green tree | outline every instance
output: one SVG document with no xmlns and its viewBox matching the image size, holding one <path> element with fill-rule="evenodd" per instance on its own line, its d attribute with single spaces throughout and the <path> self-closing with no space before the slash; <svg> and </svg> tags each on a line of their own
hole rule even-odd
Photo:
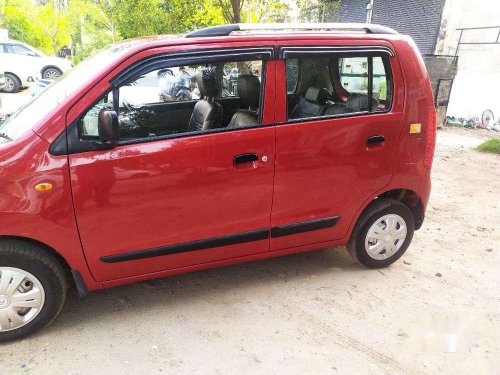
<svg viewBox="0 0 500 375">
<path fill-rule="evenodd" d="M 278 0 L 248 0 L 245 7 L 247 17 L 245 21 L 255 23 L 259 23 L 286 22 L 289 9 L 286 4 Z"/>
<path fill-rule="evenodd" d="M 340 7 L 340 0 L 297 0 L 297 5 L 299 12 L 299 17 L 300 21 L 305 22 L 334 22 L 338 21 L 338 11 Z"/>
<path fill-rule="evenodd" d="M 72 32 L 72 44 L 75 55 L 75 61 L 78 62 L 82 60 L 111 43 L 115 42 L 119 37 L 113 16 L 112 3 L 103 0 L 98 3 L 81 0 L 74 0 L 69 3 L 69 16 Z"/>
<path fill-rule="evenodd" d="M 4 25 L 8 28 L 10 37 L 27 43 L 39 48 L 45 52 L 56 54 L 61 47 L 70 43 L 71 39 L 71 29 L 67 12 L 64 8 L 59 8 L 59 4 L 54 1 L 49 1 L 42 3 L 32 3 L 21 0 L 5 0 L 2 5 L 2 12 Z"/>
<path fill-rule="evenodd" d="M 113 7 L 113 11 L 117 22 L 117 28 L 120 34 L 124 38 L 130 38 L 139 36 L 154 35 L 165 33 L 168 29 L 169 20 L 164 8 L 164 3 L 159 0 L 117 0 Z"/>
<path fill-rule="evenodd" d="M 76 61 L 80 61 L 95 51 L 119 39 L 162 34 L 182 33 L 198 28 L 226 23 L 249 22 L 278 22 L 286 20 L 288 8 L 282 0 L 193 0 L 189 1 L 181 0 L 29 0 L 0 0 L 0 24 L 8 28 L 11 38 L 23 41 L 48 53 L 56 54 L 62 46 L 71 45 L 76 52 Z"/>
<path fill-rule="evenodd" d="M 217 0 L 217 5 L 221 8 L 222 14 L 224 18 L 227 23 L 239 23 L 241 22 L 243 6 L 244 6 L 245 0 Z"/>
<path fill-rule="evenodd" d="M 194 0 L 190 1 L 180 0 L 116 0 L 112 10 L 115 15 L 116 25 L 122 37 L 127 38 L 142 36 L 164 34 L 183 33 L 196 28 L 214 25 L 223 23 L 224 20 L 221 8 L 215 5 L 214 0 Z"/>
<path fill-rule="evenodd" d="M 46 2 L 44 5 L 33 8 L 33 18 L 37 21 L 36 24 L 41 30 L 44 35 L 50 39 L 50 43 L 53 54 L 56 56 L 61 47 L 70 44 L 72 31 L 70 27 L 68 10 L 60 6 L 56 0 L 52 2 Z"/>
</svg>

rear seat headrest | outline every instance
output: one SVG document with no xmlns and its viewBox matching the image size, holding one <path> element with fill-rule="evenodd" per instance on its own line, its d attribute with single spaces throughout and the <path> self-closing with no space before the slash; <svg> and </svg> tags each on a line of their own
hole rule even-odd
<svg viewBox="0 0 500 375">
<path fill-rule="evenodd" d="M 320 104 L 324 104 L 331 96 L 330 92 L 326 89 L 324 88 L 320 88 L 312 86 L 313 87 L 309 87 L 305 94 L 305 100 L 311 103 Z"/>
</svg>

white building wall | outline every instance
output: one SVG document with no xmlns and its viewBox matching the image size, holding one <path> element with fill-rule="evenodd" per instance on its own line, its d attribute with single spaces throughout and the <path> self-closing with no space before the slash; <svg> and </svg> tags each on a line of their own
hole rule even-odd
<svg viewBox="0 0 500 375">
<path fill-rule="evenodd" d="M 496 119 L 500 119 L 500 44 L 492 45 L 462 45 L 459 50 L 458 72 L 454 82 L 447 114 L 451 116 L 462 117 L 476 116 L 480 117 L 483 111 L 487 109 L 493 110 Z M 500 26 L 500 0 L 447 0 L 444 8 L 440 35 L 436 47 L 436 54 L 454 55 L 460 34 L 457 28 L 472 27 Z M 462 42 L 490 41 L 495 42 L 498 35 L 499 29 L 464 31 Z"/>
</svg>

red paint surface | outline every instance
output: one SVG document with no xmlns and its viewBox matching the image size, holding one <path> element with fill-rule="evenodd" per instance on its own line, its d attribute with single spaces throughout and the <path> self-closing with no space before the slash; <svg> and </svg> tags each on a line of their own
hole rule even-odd
<svg viewBox="0 0 500 375">
<path fill-rule="evenodd" d="M 346 243 L 357 219 L 367 205 L 380 194 L 391 189 L 405 188 L 416 192 L 425 208 L 430 190 L 430 170 L 424 160 L 425 149 L 429 153 L 435 137 L 429 112 L 433 102 L 427 73 L 413 43 L 398 35 L 384 36 L 357 34 L 302 33 L 270 36 L 240 35 L 220 38 L 176 39 L 153 39 L 136 44 L 105 67 L 97 67 L 93 76 L 73 95 L 65 99 L 55 111 L 38 121 L 33 131 L 15 141 L 0 146 L 0 235 L 26 238 L 45 244 L 64 258 L 71 268 L 79 270 L 89 290 L 178 273 Z M 285 70 L 283 61 L 268 61 L 265 84 L 264 127 L 120 146 L 115 149 L 52 157 L 49 152 L 50 144 L 101 95 L 109 89 L 112 78 L 135 61 L 154 54 L 190 49 L 274 45 L 382 45 L 393 49 L 397 55 L 391 59 L 394 84 L 394 103 L 390 113 L 286 124 Z M 111 264 L 104 263 L 98 259 L 103 256 L 320 218 L 339 214 L 342 218 L 335 227 L 301 234 L 163 257 Z M 234 168 L 233 155 L 252 152 L 269 158 L 244 168 Z M 380 147 L 366 148 L 365 141 L 367 136 L 383 134 L 386 140 Z M 55 187 L 49 192 L 35 192 L 34 185 L 48 181 Z M 410 123 L 422 123 L 422 133 L 409 134 Z"/>
</svg>

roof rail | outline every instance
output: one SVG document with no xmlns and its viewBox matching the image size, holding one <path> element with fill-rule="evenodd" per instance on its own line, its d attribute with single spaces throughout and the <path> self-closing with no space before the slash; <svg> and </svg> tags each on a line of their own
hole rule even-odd
<svg viewBox="0 0 500 375">
<path fill-rule="evenodd" d="M 239 24 L 232 24 L 209 27 L 197 30 L 186 35 L 186 37 L 201 37 L 228 36 L 231 32 L 242 31 L 285 30 L 325 30 L 348 31 L 362 31 L 373 34 L 398 34 L 398 32 L 390 28 L 375 24 L 353 23 L 261 23 L 259 24 L 245 23 Z"/>
</svg>

